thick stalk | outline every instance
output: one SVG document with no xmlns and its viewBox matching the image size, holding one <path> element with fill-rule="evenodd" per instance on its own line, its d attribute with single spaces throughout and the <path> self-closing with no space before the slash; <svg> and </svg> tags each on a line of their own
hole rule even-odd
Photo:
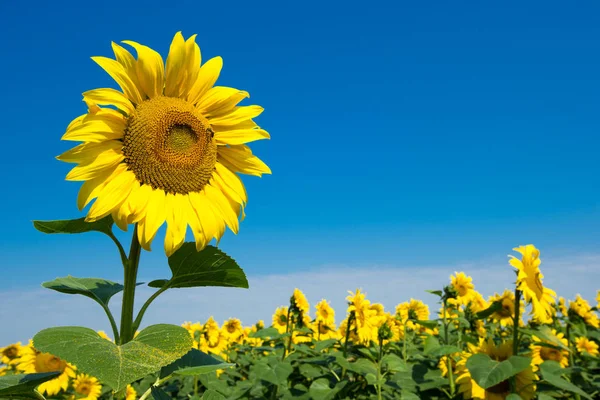
<svg viewBox="0 0 600 400">
<path fill-rule="evenodd" d="M 137 232 L 138 227 L 136 223 L 133 233 L 129 255 L 127 263 L 124 269 L 124 286 L 122 308 L 120 334 L 120 345 L 124 344 L 132 340 L 134 335 L 133 325 L 134 303 L 135 292 L 138 268 L 141 251 L 141 246 L 138 239 Z"/>
<path fill-rule="evenodd" d="M 452 366 L 452 361 L 450 355 L 446 355 L 447 361 L 448 377 L 450 388 L 450 390 L 452 397 L 455 395 L 455 385 Z M 445 344 L 449 346 L 449 337 L 447 315 L 447 303 L 445 299 L 443 301 L 443 316 L 444 332 L 444 336 Z"/>
<path fill-rule="evenodd" d="M 519 333 L 520 311 L 520 307 L 521 291 L 517 288 L 515 288 L 515 302 L 514 304 L 515 314 L 513 318 L 513 355 L 518 355 L 519 349 Z M 518 394 L 516 378 L 513 376 L 510 381 L 511 383 L 511 393 Z"/>
<path fill-rule="evenodd" d="M 573 368 L 575 367 L 574 353 L 575 349 L 572 348 L 571 333 L 571 325 L 570 321 L 567 321 L 566 328 L 566 335 L 568 343 L 569 351 L 569 355 L 570 367 Z M 575 398 L 576 400 L 580 400 L 581 398 L 580 394 L 575 393 Z"/>
<path fill-rule="evenodd" d="M 378 400 L 382 400 L 382 387 L 381 383 L 382 379 L 381 374 L 381 367 L 383 355 L 383 340 L 380 336 L 379 341 L 379 350 L 378 365 L 377 374 L 378 372 L 377 381 L 377 398 Z"/>
<path fill-rule="evenodd" d="M 290 326 L 290 322 L 291 310 L 289 307 L 288 310 L 286 318 L 286 334 L 290 333 L 289 332 Z M 287 346 L 284 342 L 284 347 L 283 352 L 282 361 L 284 360 L 287 354 L 289 342 L 291 342 L 291 334 L 289 340 L 288 344 Z"/>
</svg>

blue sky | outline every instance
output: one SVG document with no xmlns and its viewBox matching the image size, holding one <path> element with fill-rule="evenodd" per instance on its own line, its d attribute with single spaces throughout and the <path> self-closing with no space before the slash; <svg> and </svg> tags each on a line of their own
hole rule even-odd
<svg viewBox="0 0 600 400">
<path fill-rule="evenodd" d="M 220 245 L 254 277 L 314 270 L 330 265 L 410 267 L 478 263 L 506 268 L 506 255 L 518 244 L 536 243 L 545 258 L 600 254 L 600 160 L 600 47 L 599 4 L 587 1 L 570 8 L 563 2 L 505 2 L 502 7 L 482 2 L 302 2 L 294 5 L 280 2 L 169 2 L 144 1 L 144 7 L 127 2 L 111 6 L 90 2 L 0 3 L 3 92 L 0 101 L 3 125 L 3 228 L 0 232 L 1 291 L 37 287 L 41 281 L 68 274 L 120 279 L 119 261 L 109 241 L 99 236 L 45 236 L 32 229 L 31 220 L 82 217 L 75 204 L 79 184 L 63 180 L 70 166 L 53 159 L 70 145 L 59 140 L 70 120 L 86 111 L 80 93 L 93 88 L 115 85 L 89 57 L 112 55 L 110 41 L 134 40 L 153 47 L 165 56 L 174 33 L 181 30 L 186 37 L 197 32 L 204 60 L 220 54 L 225 64 L 218 84 L 249 90 L 252 102 L 266 108 L 257 122 L 271 133 L 272 140 L 254 144 L 252 149 L 272 167 L 273 176 L 246 179 L 250 199 L 240 235 L 227 234 Z M 142 279 L 169 276 L 159 242 L 153 254 L 143 254 Z M 454 270 L 442 270 L 444 280 Z"/>
</svg>

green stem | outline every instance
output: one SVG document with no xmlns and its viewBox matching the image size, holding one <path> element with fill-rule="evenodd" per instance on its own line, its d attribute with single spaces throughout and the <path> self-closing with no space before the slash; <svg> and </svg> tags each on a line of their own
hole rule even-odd
<svg viewBox="0 0 600 400">
<path fill-rule="evenodd" d="M 377 398 L 378 400 L 382 400 L 381 375 L 381 366 L 383 355 L 383 338 L 379 337 L 379 354 L 378 365 L 377 374 L 378 372 L 377 381 L 377 387 L 376 385 L 377 393 Z"/>
<path fill-rule="evenodd" d="M 406 365 L 407 357 L 407 330 L 406 328 L 408 320 L 403 322 L 403 349 L 402 353 L 403 355 L 403 359 Z"/>
<path fill-rule="evenodd" d="M 106 304 L 101 304 L 110 322 L 113 333 L 115 343 L 119 343 L 120 341 L 120 337 L 117 325 L 112 313 Z"/>
<path fill-rule="evenodd" d="M 571 331 L 571 326 L 570 321 L 567 321 L 566 328 L 566 337 L 568 342 L 570 367 L 573 368 L 575 367 L 574 353 L 574 349 L 572 348 Z M 581 398 L 579 394 L 575 393 L 575 398 L 576 400 L 580 400 Z"/>
<path fill-rule="evenodd" d="M 113 241 L 116 245 L 118 249 L 120 255 L 121 261 L 125 269 L 128 262 L 128 258 L 125 252 L 123 247 L 120 242 L 112 232 L 108 232 L 110 233 L 106 233 Z"/>
<path fill-rule="evenodd" d="M 289 333 L 290 323 L 290 319 L 291 309 L 289 306 L 288 309 L 286 319 L 286 334 Z M 288 346 L 284 345 L 282 360 L 282 362 L 285 358 L 287 354 L 289 343 L 290 340 L 291 342 L 291 334 L 288 342 Z"/>
<path fill-rule="evenodd" d="M 515 314 L 513 318 L 513 355 L 517 356 L 519 352 L 519 332 L 520 312 L 520 308 L 521 292 L 516 286 L 515 291 L 515 302 L 514 304 Z M 518 395 L 516 378 L 514 376 L 510 379 L 512 391 L 511 392 Z"/>
<path fill-rule="evenodd" d="M 154 293 L 144 304 L 138 313 L 138 314 L 133 324 L 133 326 L 132 330 L 135 332 L 139 327 L 141 323 L 141 321 L 147 309 L 154 300 L 161 294 L 168 289 L 168 284 L 164 284 L 166 285 L 164 286 Z"/>
<path fill-rule="evenodd" d="M 450 388 L 450 392 L 453 398 L 455 394 L 455 385 L 452 366 L 452 361 L 450 355 L 446 355 L 447 361 L 448 377 Z M 445 298 L 443 301 L 443 316 L 444 332 L 444 336 L 445 344 L 449 346 L 449 337 L 447 317 L 447 302 Z"/>
<path fill-rule="evenodd" d="M 172 378 L 174 376 L 171 374 L 161 379 L 157 379 L 154 384 L 151 385 L 146 391 L 139 399 L 140 400 L 144 400 L 148 398 L 151 394 L 151 391 L 152 387 L 157 387 Z"/>
<path fill-rule="evenodd" d="M 134 335 L 133 324 L 134 300 L 138 268 L 141 252 L 141 246 L 138 239 L 137 232 L 138 227 L 136 223 L 134 230 L 128 260 L 124 272 L 124 286 L 122 307 L 121 320 L 120 345 L 124 344 L 132 340 Z"/>
</svg>

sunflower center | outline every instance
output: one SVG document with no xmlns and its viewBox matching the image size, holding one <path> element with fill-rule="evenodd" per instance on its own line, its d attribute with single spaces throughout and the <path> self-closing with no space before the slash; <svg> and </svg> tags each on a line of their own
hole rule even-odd
<svg viewBox="0 0 600 400">
<path fill-rule="evenodd" d="M 35 364 L 36 368 L 36 372 L 40 373 L 47 372 L 62 371 L 66 368 L 66 363 L 59 358 L 48 353 L 41 353 L 36 356 Z"/>
<path fill-rule="evenodd" d="M 217 151 L 213 131 L 207 119 L 198 112 L 193 105 L 179 98 L 157 97 L 146 101 L 138 105 L 134 113 L 129 117 L 123 140 L 123 151 L 126 163 L 141 184 L 147 184 L 156 189 L 161 189 L 167 192 L 185 194 L 202 190 L 211 178 L 216 162 Z"/>
<path fill-rule="evenodd" d="M 86 396 L 90 394 L 91 390 L 91 386 L 87 383 L 81 383 L 81 384 L 77 386 L 76 391 L 81 394 L 86 395 Z"/>
<path fill-rule="evenodd" d="M 16 346 L 9 346 L 4 350 L 2 354 L 6 357 L 10 359 L 11 359 L 15 358 L 18 354 L 18 350 Z"/>
<path fill-rule="evenodd" d="M 543 347 L 540 351 L 540 355 L 543 360 L 546 360 L 561 361 L 562 357 L 562 356 L 561 352 L 557 350 L 552 348 Z"/>
<path fill-rule="evenodd" d="M 487 389 L 486 390 L 486 391 L 491 393 L 498 394 L 506 393 L 510 391 L 510 384 L 508 380 L 505 380 Z"/>
</svg>

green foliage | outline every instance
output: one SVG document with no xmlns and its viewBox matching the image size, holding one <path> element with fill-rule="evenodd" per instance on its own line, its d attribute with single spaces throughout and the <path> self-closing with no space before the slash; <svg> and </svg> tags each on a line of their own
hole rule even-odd
<svg viewBox="0 0 600 400">
<path fill-rule="evenodd" d="M 501 362 L 493 360 L 486 354 L 473 354 L 468 360 L 466 365 L 470 373 L 472 378 L 476 381 L 478 385 L 484 389 L 488 389 L 505 381 L 522 371 L 530 367 L 531 359 L 527 357 L 516 356 L 512 356 Z"/>
<path fill-rule="evenodd" d="M 46 381 L 56 378 L 61 372 L 46 372 L 48 373 L 27 374 L 23 374 L 0 376 L 0 399 L 22 399 L 29 400 L 33 399 L 38 400 L 44 400 L 44 396 L 35 390 L 37 386 Z"/>
<path fill-rule="evenodd" d="M 171 364 L 161 368 L 160 375 L 161 379 L 173 374 L 178 375 L 189 376 L 200 375 L 218 370 L 235 366 L 235 364 L 220 361 L 209 355 L 197 349 L 192 349 L 186 354 Z"/>
<path fill-rule="evenodd" d="M 102 306 L 107 306 L 111 297 L 123 290 L 123 285 L 110 281 L 98 278 L 77 278 L 70 275 L 69 276 L 56 279 L 52 281 L 44 282 L 42 286 L 49 289 L 68 294 L 77 294 L 85 296 L 97 302 Z"/>
<path fill-rule="evenodd" d="M 562 368 L 560 364 L 555 361 L 545 361 L 540 365 L 540 369 L 542 376 L 543 380 L 555 387 L 574 393 L 591 400 L 593 398 L 576 386 L 562 377 L 562 376 L 566 371 Z"/>
<path fill-rule="evenodd" d="M 77 366 L 79 370 L 96 377 L 115 391 L 119 391 L 125 388 L 130 383 L 156 372 L 162 367 L 171 363 L 188 353 L 192 345 L 192 340 L 186 330 L 176 325 L 159 324 L 151 326 L 145 329 L 134 339 L 130 342 L 120 346 L 102 338 L 94 331 L 88 328 L 78 327 L 62 327 L 45 329 L 36 334 L 33 339 L 36 349 L 53 354 Z"/>
<path fill-rule="evenodd" d="M 113 220 L 111 216 L 106 217 L 94 222 L 86 222 L 84 218 L 68 220 L 38 221 L 40 220 L 33 221 L 34 226 L 39 232 L 50 234 L 60 233 L 67 234 L 75 234 L 95 231 L 104 233 L 112 237 L 112 230 Z"/>
<path fill-rule="evenodd" d="M 216 286 L 248 288 L 248 282 L 245 273 L 233 259 L 217 248 L 212 246 L 208 246 L 200 252 L 197 252 L 194 243 L 184 243 L 168 260 L 170 268 L 172 272 L 172 278 L 168 280 L 164 279 L 149 282 L 149 286 L 162 289 L 173 288 L 181 288 L 211 286 Z"/>
</svg>

